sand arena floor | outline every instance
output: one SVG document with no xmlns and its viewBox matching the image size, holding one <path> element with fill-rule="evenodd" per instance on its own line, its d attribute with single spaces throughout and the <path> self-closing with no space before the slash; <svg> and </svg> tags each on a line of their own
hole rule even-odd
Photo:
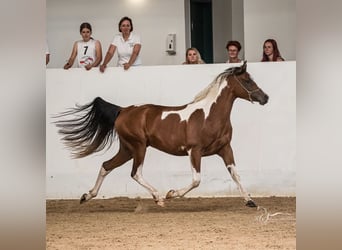
<svg viewBox="0 0 342 250">
<path fill-rule="evenodd" d="M 157 249 L 240 249 L 251 249 L 256 250 L 263 249 L 296 249 L 296 197 L 283 197 L 253 198 L 258 205 L 267 209 L 269 217 L 267 222 L 263 221 L 267 214 L 263 209 L 245 207 L 242 198 L 183 198 L 167 201 L 165 209 L 157 206 L 152 199 L 132 199 L 119 197 L 111 199 L 95 199 L 81 205 L 78 200 L 46 200 L 46 249 Z"/>
</svg>

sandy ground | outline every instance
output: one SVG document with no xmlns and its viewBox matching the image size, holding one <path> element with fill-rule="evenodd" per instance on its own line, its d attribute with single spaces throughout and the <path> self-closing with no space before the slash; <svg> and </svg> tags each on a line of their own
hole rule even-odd
<svg viewBox="0 0 342 250">
<path fill-rule="evenodd" d="M 263 249 L 296 249 L 296 219 L 295 215 L 296 205 L 296 197 L 283 197 L 253 198 L 258 205 L 267 209 L 269 219 L 265 222 L 266 215 L 265 210 L 261 209 L 245 207 L 242 198 L 183 198 L 167 201 L 165 208 L 158 207 L 152 199 L 132 199 L 124 198 L 102 199 L 95 199 L 81 205 L 78 200 L 46 200 L 46 249 L 157 249 L 251 249 L 256 250 Z"/>
</svg>

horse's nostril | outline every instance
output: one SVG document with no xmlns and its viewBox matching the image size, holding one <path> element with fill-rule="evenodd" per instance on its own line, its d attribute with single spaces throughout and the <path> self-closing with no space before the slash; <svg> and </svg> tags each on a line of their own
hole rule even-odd
<svg viewBox="0 0 342 250">
<path fill-rule="evenodd" d="M 262 97 L 262 101 L 259 102 L 261 103 L 259 104 L 264 105 L 268 102 L 269 96 L 265 94 L 263 98 Z"/>
</svg>

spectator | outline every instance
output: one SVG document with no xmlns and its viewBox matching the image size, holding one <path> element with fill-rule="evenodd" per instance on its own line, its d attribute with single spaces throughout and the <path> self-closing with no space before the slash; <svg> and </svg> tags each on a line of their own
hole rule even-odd
<svg viewBox="0 0 342 250">
<path fill-rule="evenodd" d="M 46 44 L 46 65 L 49 63 L 50 59 L 50 54 L 48 44 Z"/>
<path fill-rule="evenodd" d="M 263 62 L 268 61 L 284 61 L 284 60 L 281 56 L 280 52 L 278 48 L 277 43 L 274 39 L 268 39 L 264 42 L 263 47 L 263 56 L 261 61 Z"/>
<path fill-rule="evenodd" d="M 201 58 L 201 56 L 199 52 L 196 48 L 192 47 L 193 48 L 188 48 L 186 51 L 186 61 L 182 63 L 185 64 L 205 64 L 205 63 Z"/>
<path fill-rule="evenodd" d="M 118 26 L 120 34 L 115 35 L 112 43 L 109 47 L 103 62 L 100 66 L 100 71 L 104 72 L 107 65 L 110 61 L 115 53 L 117 48 L 118 54 L 118 59 L 117 66 L 123 66 L 124 70 L 128 70 L 132 66 L 137 66 L 142 64 L 141 59 L 139 55 L 141 49 L 141 45 L 140 36 L 136 34 L 132 33 L 133 27 L 132 21 L 129 17 L 125 16 L 119 22 Z"/>
<path fill-rule="evenodd" d="M 241 49 L 241 44 L 237 41 L 232 40 L 227 42 L 226 48 L 228 53 L 228 59 L 226 63 L 240 63 L 241 61 L 241 59 L 239 57 L 239 53 Z"/>
<path fill-rule="evenodd" d="M 77 67 L 84 68 L 89 71 L 93 67 L 97 67 L 101 63 L 102 57 L 102 50 L 100 41 L 95 40 L 91 37 L 92 33 L 92 26 L 88 23 L 82 23 L 80 26 L 80 33 L 82 37 L 82 40 L 76 41 L 73 46 L 72 52 L 70 57 L 66 64 L 64 65 L 64 69 L 68 69 L 73 66 L 74 61 L 77 56 Z"/>
</svg>

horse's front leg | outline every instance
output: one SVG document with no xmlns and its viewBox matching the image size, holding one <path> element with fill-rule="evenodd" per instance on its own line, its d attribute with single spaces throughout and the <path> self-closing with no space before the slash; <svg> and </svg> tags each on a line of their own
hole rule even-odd
<svg viewBox="0 0 342 250">
<path fill-rule="evenodd" d="M 192 177 L 192 181 L 190 185 L 184 188 L 177 190 L 170 190 L 167 194 L 165 199 L 169 199 L 183 196 L 190 191 L 195 188 L 199 186 L 201 179 L 200 171 L 201 159 L 201 154 L 199 150 L 191 150 L 191 148 L 188 152 L 191 162 Z"/>
<path fill-rule="evenodd" d="M 251 207 L 257 207 L 257 206 L 250 196 L 243 187 L 240 180 L 240 176 L 238 174 L 236 170 L 235 165 L 233 154 L 231 146 L 228 144 L 222 148 L 219 152 L 218 155 L 222 157 L 226 166 L 226 167 L 237 186 L 240 192 L 241 196 L 245 199 L 246 203 L 246 206 Z"/>
</svg>

